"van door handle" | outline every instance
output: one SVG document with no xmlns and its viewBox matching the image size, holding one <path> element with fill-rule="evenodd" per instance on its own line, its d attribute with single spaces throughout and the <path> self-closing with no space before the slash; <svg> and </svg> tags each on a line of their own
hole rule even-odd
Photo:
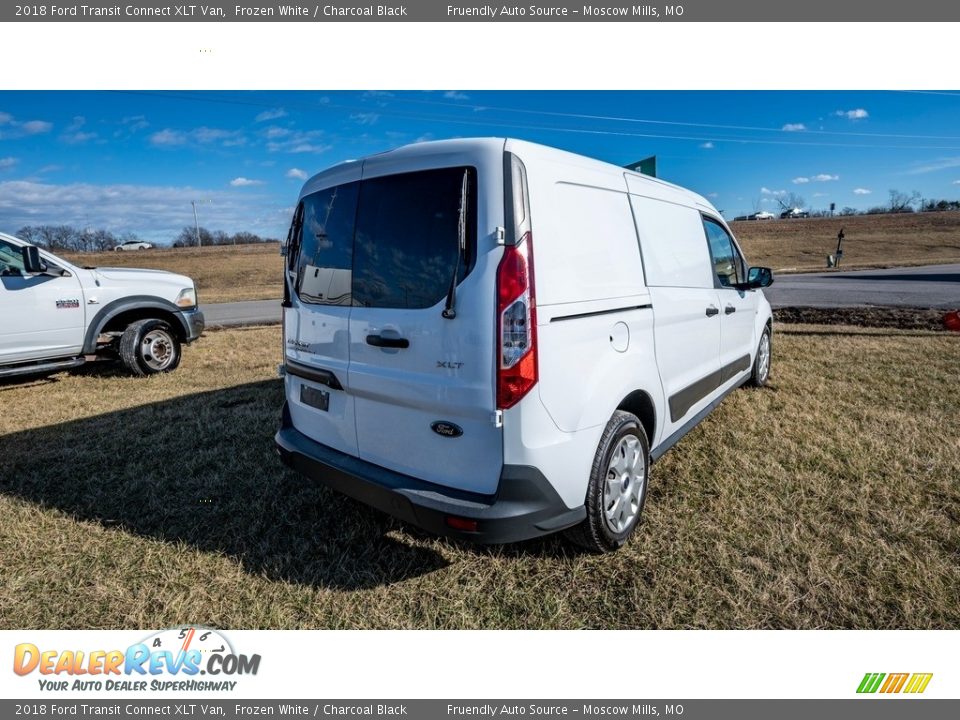
<svg viewBox="0 0 960 720">
<path fill-rule="evenodd" d="M 705 312 L 707 317 L 711 317 L 719 314 L 719 309 L 712 305 L 707 307 Z"/>
<path fill-rule="evenodd" d="M 729 315 L 735 312 L 736 312 L 736 310 L 735 306 L 730 305 L 726 305 L 724 311 L 726 315 Z"/>
<path fill-rule="evenodd" d="M 366 343 L 374 347 L 389 348 L 408 348 L 410 344 L 408 339 L 404 338 L 386 337 L 379 335 L 366 335 Z"/>
</svg>

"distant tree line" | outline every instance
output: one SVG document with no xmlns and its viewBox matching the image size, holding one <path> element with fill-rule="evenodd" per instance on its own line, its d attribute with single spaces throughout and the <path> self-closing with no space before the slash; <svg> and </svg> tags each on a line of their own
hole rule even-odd
<svg viewBox="0 0 960 720">
<path fill-rule="evenodd" d="M 242 231 L 232 234 L 221 231 L 211 231 L 203 227 L 199 227 L 199 237 L 201 246 L 219 245 L 268 243 L 269 242 L 279 242 L 272 238 L 265 238 L 250 232 Z M 176 248 L 198 246 L 197 227 L 185 226 L 173 241 L 172 246 Z"/>
<path fill-rule="evenodd" d="M 104 229 L 82 229 L 66 225 L 31 225 L 20 228 L 16 233 L 18 237 L 30 243 L 52 251 L 77 252 L 94 252 L 111 250 L 121 243 L 142 240 L 137 234 L 130 232 L 116 234 Z M 203 246 L 214 245 L 245 244 L 276 242 L 275 239 L 261 237 L 253 233 L 243 231 L 231 234 L 221 231 L 211 231 L 200 227 L 200 239 Z M 197 232 L 195 227 L 186 227 L 172 240 L 173 247 L 197 246 Z"/>
<path fill-rule="evenodd" d="M 141 239 L 135 234 L 130 232 L 117 235 L 107 230 L 101 229 L 94 230 L 77 228 L 65 225 L 33 225 L 20 228 L 15 235 L 32 244 L 54 251 L 87 252 L 110 250 L 122 242 L 135 241 Z"/>
</svg>

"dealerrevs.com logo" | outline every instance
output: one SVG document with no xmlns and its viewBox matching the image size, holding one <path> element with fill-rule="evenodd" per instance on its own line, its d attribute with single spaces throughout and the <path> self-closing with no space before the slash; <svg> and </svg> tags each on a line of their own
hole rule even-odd
<svg viewBox="0 0 960 720">
<path fill-rule="evenodd" d="M 864 676 L 856 690 L 857 694 L 871 694 L 875 693 L 888 694 L 904 693 L 909 694 L 919 694 L 924 692 L 933 677 L 933 673 L 872 673 L 868 672 Z"/>
<path fill-rule="evenodd" d="M 237 653 L 228 639 L 217 630 L 200 627 L 178 627 L 162 631 L 122 650 L 107 650 L 45 649 L 30 643 L 19 643 L 14 650 L 13 672 L 21 677 L 36 674 L 40 689 L 46 691 L 233 691 L 237 685 L 236 677 L 257 675 L 262 656 Z"/>
</svg>

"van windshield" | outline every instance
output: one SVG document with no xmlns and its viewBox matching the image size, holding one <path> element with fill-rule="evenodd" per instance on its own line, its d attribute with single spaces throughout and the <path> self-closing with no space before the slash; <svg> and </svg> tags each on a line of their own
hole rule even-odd
<svg viewBox="0 0 960 720">
<path fill-rule="evenodd" d="M 457 276 L 460 282 L 472 267 L 476 244 L 476 185 L 474 168 L 455 167 L 384 176 L 329 188 L 303 198 L 303 217 L 296 261 L 296 288 L 301 302 L 312 304 L 334 304 L 370 307 L 415 309 L 432 307 L 445 298 L 458 261 L 459 247 L 458 229 L 464 173 L 468 174 L 466 253 Z"/>
</svg>

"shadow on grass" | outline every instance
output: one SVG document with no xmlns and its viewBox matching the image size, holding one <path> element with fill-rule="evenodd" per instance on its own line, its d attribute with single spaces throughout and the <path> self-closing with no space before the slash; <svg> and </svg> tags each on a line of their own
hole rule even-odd
<svg viewBox="0 0 960 720">
<path fill-rule="evenodd" d="M 0 437 L 0 492 L 67 513 L 76 518 L 171 543 L 181 542 L 205 552 L 222 553 L 237 559 L 248 573 L 299 584 L 345 590 L 376 587 L 427 574 L 448 565 L 440 554 L 428 548 L 410 546 L 386 535 L 396 525 L 388 518 L 285 469 L 274 453 L 273 441 L 283 397 L 281 380 L 271 380 L 186 396 Z M 45 400 L 38 394 L 38 402 L 56 402 L 53 394 Z"/>
</svg>

